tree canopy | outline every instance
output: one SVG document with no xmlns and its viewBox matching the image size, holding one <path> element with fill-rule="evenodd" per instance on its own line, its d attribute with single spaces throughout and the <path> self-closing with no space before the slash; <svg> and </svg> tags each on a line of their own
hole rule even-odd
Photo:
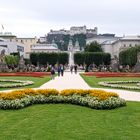
<svg viewBox="0 0 140 140">
<path fill-rule="evenodd" d="M 92 42 L 91 44 L 86 45 L 85 50 L 87 52 L 103 52 L 103 51 L 100 44 L 95 41 L 96 42 Z"/>
</svg>

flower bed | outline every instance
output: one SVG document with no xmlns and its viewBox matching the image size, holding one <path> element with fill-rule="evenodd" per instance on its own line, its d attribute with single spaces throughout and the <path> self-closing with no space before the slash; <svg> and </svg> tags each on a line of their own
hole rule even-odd
<svg viewBox="0 0 140 140">
<path fill-rule="evenodd" d="M 7 84 L 8 83 L 4 84 L 0 84 L 0 88 L 6 88 L 19 87 L 30 85 L 31 85 L 35 82 L 31 81 L 27 81 L 15 80 L 2 79 L 1 78 L 0 83 L 3 82 L 10 82 Z M 14 83 L 13 84 L 13 82 L 14 82 Z"/>
<path fill-rule="evenodd" d="M 105 82 L 100 82 L 97 84 L 108 87 L 116 88 L 129 89 L 140 90 L 140 87 L 138 86 L 133 86 L 119 85 L 120 84 L 127 84 L 134 83 L 138 85 L 140 85 L 140 81 L 103 81 Z"/>
<path fill-rule="evenodd" d="M 89 76 L 96 76 L 96 78 L 100 78 L 111 77 L 140 77 L 140 73 L 126 73 L 112 72 L 86 72 L 88 73 L 84 73 L 84 75 Z"/>
<path fill-rule="evenodd" d="M 54 89 L 44 89 L 36 90 L 30 89 L 26 89 L 24 90 L 20 90 L 14 91 L 7 93 L 0 93 L 0 109 L 18 109 L 23 108 L 30 105 L 35 104 L 54 103 L 65 103 L 74 104 L 78 105 L 85 106 L 96 109 L 111 109 L 123 106 L 127 105 L 126 104 L 125 100 L 120 98 L 119 97 L 116 93 L 108 92 L 106 92 L 102 90 L 77 90 L 73 89 L 69 90 L 64 90 L 60 92 Z"/>
<path fill-rule="evenodd" d="M 25 76 L 36 77 L 40 77 L 41 78 L 45 76 L 50 75 L 50 72 L 17 72 L 15 73 L 0 73 L 0 77 L 3 76 Z"/>
</svg>

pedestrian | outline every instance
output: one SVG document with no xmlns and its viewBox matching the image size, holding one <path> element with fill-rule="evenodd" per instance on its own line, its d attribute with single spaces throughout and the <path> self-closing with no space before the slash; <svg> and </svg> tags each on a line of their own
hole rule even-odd
<svg viewBox="0 0 140 140">
<path fill-rule="evenodd" d="M 61 76 L 65 75 L 64 74 L 64 67 L 65 66 L 61 65 Z"/>
<path fill-rule="evenodd" d="M 54 79 L 55 75 L 55 70 L 53 66 L 51 68 L 51 78 Z"/>
<path fill-rule="evenodd" d="M 74 68 L 75 74 L 77 74 L 77 65 L 75 63 Z"/>
<path fill-rule="evenodd" d="M 60 64 L 57 69 L 58 73 L 58 76 L 60 76 L 61 68 Z"/>
<path fill-rule="evenodd" d="M 73 65 L 71 65 L 70 67 L 71 75 L 73 72 Z"/>
</svg>

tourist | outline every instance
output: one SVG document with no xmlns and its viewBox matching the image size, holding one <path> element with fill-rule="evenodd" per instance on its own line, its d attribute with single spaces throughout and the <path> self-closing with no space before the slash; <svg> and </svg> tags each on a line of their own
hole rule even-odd
<svg viewBox="0 0 140 140">
<path fill-rule="evenodd" d="M 55 69 L 52 65 L 51 70 L 51 78 L 54 79 L 55 77 Z"/>
<path fill-rule="evenodd" d="M 58 73 L 58 77 L 59 75 L 60 77 L 61 67 L 59 64 L 57 69 Z"/>
<path fill-rule="evenodd" d="M 74 68 L 75 74 L 77 74 L 77 65 L 75 63 Z"/>
<path fill-rule="evenodd" d="M 73 72 L 73 64 L 72 66 L 71 64 L 70 69 L 71 75 Z"/>
<path fill-rule="evenodd" d="M 64 74 L 64 67 L 65 66 L 61 65 L 61 69 L 60 73 L 61 71 L 61 76 L 65 75 Z"/>
</svg>

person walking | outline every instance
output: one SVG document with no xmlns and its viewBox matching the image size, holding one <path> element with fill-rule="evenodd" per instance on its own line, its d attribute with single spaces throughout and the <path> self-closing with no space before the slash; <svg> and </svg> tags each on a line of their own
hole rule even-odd
<svg viewBox="0 0 140 140">
<path fill-rule="evenodd" d="M 71 75 L 73 72 L 73 64 L 72 66 L 71 64 L 70 69 Z"/>
<path fill-rule="evenodd" d="M 64 67 L 65 66 L 61 65 L 61 76 L 65 75 L 64 74 Z"/>
<path fill-rule="evenodd" d="M 54 79 L 55 77 L 55 69 L 52 65 L 51 70 L 51 78 Z"/>
<path fill-rule="evenodd" d="M 77 65 L 75 63 L 74 68 L 75 74 L 77 74 Z"/>
<path fill-rule="evenodd" d="M 61 66 L 59 65 L 57 69 L 58 72 L 58 76 L 60 76 L 61 70 Z"/>
</svg>

